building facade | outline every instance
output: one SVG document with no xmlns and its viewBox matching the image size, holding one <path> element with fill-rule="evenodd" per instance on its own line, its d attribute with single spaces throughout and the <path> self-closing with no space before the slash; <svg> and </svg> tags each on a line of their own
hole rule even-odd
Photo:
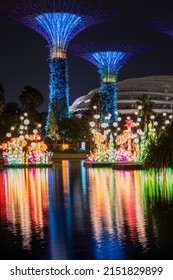
<svg viewBox="0 0 173 280">
<path fill-rule="evenodd" d="M 153 111 L 157 114 L 161 114 L 165 112 L 169 114 L 173 114 L 173 76 L 148 76 L 150 77 L 134 78 L 128 79 L 121 81 L 117 83 L 117 108 L 119 113 L 123 115 L 130 114 L 134 114 L 136 110 L 136 102 L 144 95 L 149 95 L 150 101 L 154 103 L 154 109 Z M 96 92 L 100 92 L 99 88 L 92 90 L 86 95 L 80 97 L 76 99 L 70 107 L 70 115 L 80 117 L 88 110 L 92 98 Z"/>
</svg>

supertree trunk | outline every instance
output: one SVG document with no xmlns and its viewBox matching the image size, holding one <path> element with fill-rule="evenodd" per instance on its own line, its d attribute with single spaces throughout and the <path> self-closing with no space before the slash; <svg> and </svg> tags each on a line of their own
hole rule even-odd
<svg viewBox="0 0 173 280">
<path fill-rule="evenodd" d="M 117 111 L 117 99 L 116 84 L 114 83 L 109 83 L 111 82 L 103 83 L 102 81 L 101 86 L 101 116 L 103 119 L 103 116 L 110 114 L 111 114 L 111 122 L 117 121 L 116 120 L 117 114 L 114 113 Z"/>
<path fill-rule="evenodd" d="M 60 120 L 64 118 L 69 118 L 70 115 L 69 110 L 69 96 L 68 75 L 68 70 L 67 59 L 65 58 L 52 58 L 50 62 L 50 83 L 49 87 L 50 91 L 49 100 L 49 104 L 47 121 L 46 130 L 46 135 L 49 135 L 49 130 L 51 125 L 51 121 L 52 117 L 55 120 Z M 56 110 L 54 110 L 54 106 L 56 103 Z"/>
</svg>

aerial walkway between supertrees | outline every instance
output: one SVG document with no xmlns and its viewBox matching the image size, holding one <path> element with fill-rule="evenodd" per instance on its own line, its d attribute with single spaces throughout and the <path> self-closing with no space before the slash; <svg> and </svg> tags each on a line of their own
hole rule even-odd
<svg viewBox="0 0 173 280">
<path fill-rule="evenodd" d="M 132 58 L 149 50 L 149 46 L 145 46 L 141 44 L 136 44 L 121 42 L 109 42 L 105 43 L 105 42 L 98 43 L 98 42 L 91 43 L 82 45 L 77 44 L 70 47 L 70 52 L 73 54 L 83 58 L 92 63 L 97 67 L 100 75 L 100 84 L 101 94 L 100 98 L 101 104 L 101 116 L 103 120 L 104 116 L 111 115 L 110 124 L 117 120 L 117 94 L 116 85 L 118 73 L 122 66 L 128 61 Z"/>
<path fill-rule="evenodd" d="M 11 0 L 8 1 L 2 0 L 0 7 L 0 15 L 9 19 L 23 24 L 41 34 L 47 40 L 50 51 L 50 75 L 48 115 L 47 119 L 46 130 L 48 136 L 51 123 L 56 119 L 70 118 L 69 109 L 69 95 L 68 74 L 67 59 L 66 54 L 69 43 L 78 33 L 88 27 L 105 21 L 117 15 L 115 4 L 114 0 L 94 0 L 96 1 L 88 0 L 56 0 L 23 0 L 19 1 Z"/>
</svg>

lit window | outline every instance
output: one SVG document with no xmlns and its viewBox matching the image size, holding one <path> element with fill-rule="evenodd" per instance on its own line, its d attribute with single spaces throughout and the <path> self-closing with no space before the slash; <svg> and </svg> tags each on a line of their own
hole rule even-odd
<svg viewBox="0 0 173 280">
<path fill-rule="evenodd" d="M 83 102 L 88 103 L 92 100 L 91 99 L 87 99 Z"/>
</svg>

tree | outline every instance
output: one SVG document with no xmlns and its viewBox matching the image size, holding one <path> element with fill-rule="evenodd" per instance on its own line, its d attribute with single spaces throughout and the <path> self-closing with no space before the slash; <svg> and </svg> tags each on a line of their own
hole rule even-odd
<svg viewBox="0 0 173 280">
<path fill-rule="evenodd" d="M 153 114 L 154 102 L 152 102 L 150 97 L 148 96 L 150 95 L 142 95 L 139 99 L 138 97 L 138 101 L 136 103 L 137 108 L 140 105 L 142 107 L 139 111 L 139 116 L 141 116 L 143 120 L 143 127 L 145 132 L 147 133 L 148 129 L 149 117 Z"/>
<path fill-rule="evenodd" d="M 71 142 L 72 142 L 75 149 L 78 149 L 78 146 L 79 142 L 84 141 L 86 141 L 87 135 L 86 127 L 86 123 L 83 122 L 83 119 L 75 118 L 65 118 L 67 119 L 62 119 L 59 124 L 60 131 L 61 135 L 61 139 L 64 140 Z"/>
<path fill-rule="evenodd" d="M 50 102 L 50 112 L 48 116 L 47 124 L 48 128 L 48 131 L 46 131 L 47 136 L 51 138 L 52 140 L 53 138 L 54 144 L 54 148 L 58 147 L 57 146 L 57 142 L 60 138 L 59 131 L 59 124 L 57 114 L 58 116 L 58 107 L 56 106 L 56 102 L 52 102 L 51 104 Z"/>
<path fill-rule="evenodd" d="M 165 130 L 161 130 L 160 134 L 156 138 L 148 139 L 148 143 L 145 148 L 144 157 L 144 164 L 145 168 L 164 168 L 169 167 L 173 168 L 173 122 L 165 127 Z"/>
<path fill-rule="evenodd" d="M 18 103 L 14 102 L 8 102 L 5 106 L 2 114 L 0 120 L 0 139 L 3 140 L 5 139 L 5 136 L 7 132 L 10 132 L 12 126 L 16 129 L 13 131 L 17 133 L 19 127 L 20 121 L 20 120 L 19 116 L 21 112 L 21 107 L 20 109 Z"/>
<path fill-rule="evenodd" d="M 5 104 L 4 110 L 4 114 L 7 115 L 11 116 L 18 115 L 21 113 L 21 108 L 19 108 L 19 104 L 15 102 L 9 102 Z"/>
<path fill-rule="evenodd" d="M 24 89 L 19 97 L 19 99 L 22 105 L 22 111 L 26 112 L 28 113 L 28 117 L 30 121 L 31 126 L 30 124 L 31 129 L 35 127 L 35 123 L 37 123 L 41 122 L 41 116 L 37 109 L 42 103 L 43 105 L 44 99 L 42 93 L 40 92 L 36 89 L 31 86 L 25 86 Z"/>
<path fill-rule="evenodd" d="M 95 109 L 92 107 L 96 106 L 97 108 L 97 113 L 98 111 L 100 114 L 101 109 L 101 93 L 98 91 L 99 92 L 95 92 L 91 99 L 90 105 L 89 106 L 89 110 L 91 114 L 92 118 L 95 113 Z"/>
<path fill-rule="evenodd" d="M 19 97 L 20 101 L 22 105 L 22 110 L 27 111 L 27 112 L 34 111 L 42 104 L 43 104 L 44 100 L 42 93 L 40 92 L 36 89 L 31 86 L 25 86 L 23 92 L 22 90 L 22 94 Z"/>
<path fill-rule="evenodd" d="M 4 87 L 3 89 L 3 87 L 1 83 L 0 84 L 0 116 L 4 110 L 5 104 Z"/>
<path fill-rule="evenodd" d="M 106 108 L 102 108 L 101 93 L 100 91 L 96 92 L 95 92 L 91 99 L 91 101 L 87 111 L 83 114 L 83 116 L 88 118 L 88 122 L 91 122 L 89 121 L 93 120 L 93 118 L 95 114 L 100 114 L 102 113 L 102 115 L 106 115 Z M 102 109 L 102 112 L 101 111 Z"/>
</svg>

